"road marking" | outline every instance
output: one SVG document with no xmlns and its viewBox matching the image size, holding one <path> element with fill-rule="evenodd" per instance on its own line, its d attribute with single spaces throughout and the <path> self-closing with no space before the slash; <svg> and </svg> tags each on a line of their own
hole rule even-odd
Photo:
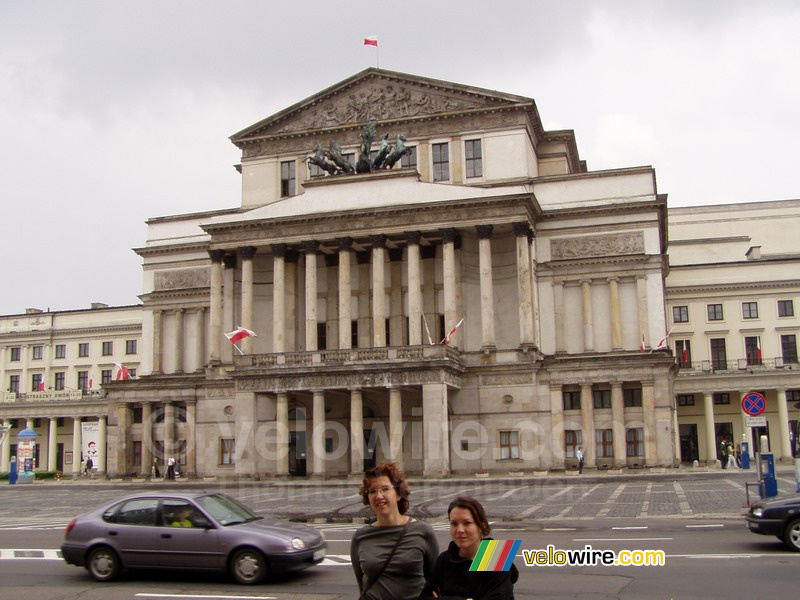
<svg viewBox="0 0 800 600">
<path fill-rule="evenodd" d="M 170 594 L 148 593 L 137 593 L 134 597 L 159 598 L 187 598 L 210 599 L 226 599 L 249 600 L 277 600 L 277 598 L 273 596 L 263 596 L 215 595 L 187 594 Z"/>
<path fill-rule="evenodd" d="M 653 485 L 652 483 L 647 483 L 645 494 L 645 498 L 642 504 L 640 513 L 638 518 L 647 518 L 649 509 L 650 501 L 651 494 Z"/>
<path fill-rule="evenodd" d="M 687 516 L 692 514 L 692 510 L 685 492 L 683 488 L 678 481 L 673 482 L 673 487 L 677 496 L 682 515 L 687 515 Z"/>
<path fill-rule="evenodd" d="M 543 506 L 540 504 L 538 505 L 534 505 L 525 510 L 517 516 L 520 518 L 526 517 L 537 510 Z M 569 486 L 565 486 L 562 490 L 553 495 L 547 499 L 550 500 L 555 498 L 570 491 L 571 491 Z"/>
<path fill-rule="evenodd" d="M 615 530 L 644 530 L 648 529 L 648 526 L 629 526 L 627 527 L 613 527 L 610 529 Z"/>
<path fill-rule="evenodd" d="M 493 501 L 501 499 L 504 499 L 509 497 L 518 491 L 525 489 L 527 489 L 527 485 L 522 487 L 519 487 L 511 489 L 499 496 L 494 497 L 486 499 L 489 501 Z"/>
<path fill-rule="evenodd" d="M 558 532 L 571 531 L 576 531 L 576 528 L 543 528 L 542 531 Z"/>
<path fill-rule="evenodd" d="M 609 513 L 616 503 L 617 499 L 625 489 L 626 485 L 623 483 L 619 485 L 611 495 L 606 502 L 604 507 L 598 512 L 597 517 L 599 518 L 603 518 L 607 517 Z"/>
<path fill-rule="evenodd" d="M 578 542 L 596 542 L 600 541 L 605 542 L 617 542 L 640 541 L 668 541 L 674 539 L 671 537 L 655 537 L 651 538 L 574 538 L 573 541 Z"/>
<path fill-rule="evenodd" d="M 722 528 L 726 525 L 722 524 L 708 524 L 704 525 L 686 525 L 686 528 Z"/>
<path fill-rule="evenodd" d="M 62 560 L 61 551 L 54 549 L 0 549 L 0 560 L 28 560 L 32 559 L 39 560 Z"/>
</svg>

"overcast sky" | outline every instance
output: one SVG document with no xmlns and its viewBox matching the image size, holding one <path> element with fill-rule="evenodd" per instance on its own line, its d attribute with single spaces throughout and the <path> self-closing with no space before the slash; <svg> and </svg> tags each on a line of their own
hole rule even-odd
<svg viewBox="0 0 800 600">
<path fill-rule="evenodd" d="M 228 136 L 376 63 L 376 50 L 362 45 L 364 36 L 378 35 L 380 67 L 534 98 L 546 129 L 574 129 L 581 157 L 591 170 L 644 165 L 655 166 L 659 193 L 667 193 L 670 207 L 799 198 L 797 139 L 800 135 L 800 3 L 795 0 L 584 1 L 500 0 L 406 0 L 395 2 L 281 2 L 249 0 L 87 1 L 0 2 L 0 195 L 4 251 L 0 314 L 16 314 L 30 307 L 55 310 L 86 308 L 95 300 L 113 305 L 139 304 L 141 261 L 131 248 L 145 246 L 147 218 L 238 206 L 240 202 L 239 154 Z"/>
</svg>

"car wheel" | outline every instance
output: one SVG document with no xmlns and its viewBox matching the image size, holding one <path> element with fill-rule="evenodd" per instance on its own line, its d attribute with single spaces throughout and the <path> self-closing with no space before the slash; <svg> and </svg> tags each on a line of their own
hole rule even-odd
<svg viewBox="0 0 800 600">
<path fill-rule="evenodd" d="M 242 584 L 257 584 L 264 580 L 267 574 L 268 568 L 266 560 L 260 551 L 249 548 L 236 551 L 231 559 L 230 568 L 230 573 L 236 582 Z"/>
<path fill-rule="evenodd" d="M 796 519 L 787 525 L 784 534 L 783 541 L 792 551 L 800 551 L 800 519 Z"/>
<path fill-rule="evenodd" d="M 97 581 L 104 582 L 113 580 L 118 574 L 120 570 L 120 562 L 116 553 L 110 548 L 102 546 L 91 550 L 87 558 L 86 567 L 91 577 Z"/>
</svg>

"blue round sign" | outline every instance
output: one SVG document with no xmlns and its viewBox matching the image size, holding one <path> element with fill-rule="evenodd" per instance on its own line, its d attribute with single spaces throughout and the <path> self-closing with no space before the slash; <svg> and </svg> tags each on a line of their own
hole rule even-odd
<svg viewBox="0 0 800 600">
<path fill-rule="evenodd" d="M 749 416 L 759 416 L 766 410 L 766 399 L 761 393 L 755 392 L 749 392 L 742 397 L 742 410 Z"/>
</svg>

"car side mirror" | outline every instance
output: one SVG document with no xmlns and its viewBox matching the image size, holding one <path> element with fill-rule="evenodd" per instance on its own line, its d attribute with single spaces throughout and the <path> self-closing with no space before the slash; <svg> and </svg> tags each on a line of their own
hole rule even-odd
<svg viewBox="0 0 800 600">
<path fill-rule="evenodd" d="M 213 527 L 211 523 L 207 518 L 198 516 L 193 519 L 193 523 L 195 527 L 199 528 L 212 529 Z"/>
</svg>

